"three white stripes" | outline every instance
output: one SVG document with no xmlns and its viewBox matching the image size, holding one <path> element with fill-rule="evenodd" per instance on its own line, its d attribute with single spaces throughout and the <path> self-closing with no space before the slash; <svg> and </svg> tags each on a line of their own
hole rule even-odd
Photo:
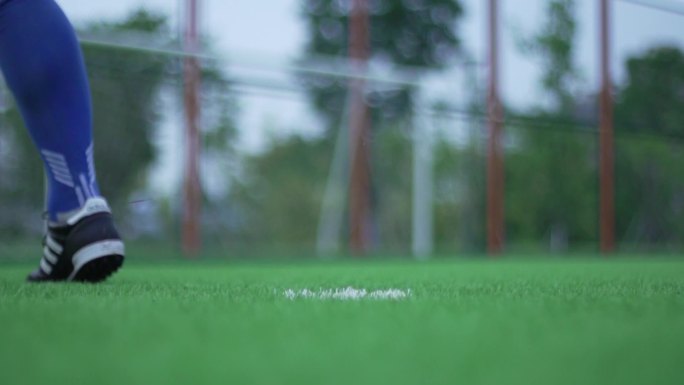
<svg viewBox="0 0 684 385">
<path fill-rule="evenodd" d="M 63 247 L 48 235 L 45 239 L 45 245 L 43 251 L 43 257 L 40 263 L 40 267 L 45 274 L 51 274 L 54 267 L 58 261 L 58 257 L 63 251 Z"/>
<path fill-rule="evenodd" d="M 43 250 L 43 254 L 45 258 L 49 263 L 53 265 L 57 263 L 58 259 L 58 258 L 52 251 L 49 247 L 45 246 Z"/>
<path fill-rule="evenodd" d="M 78 183 L 75 182 L 67 163 L 66 159 L 63 154 L 47 150 L 41 151 L 56 181 L 74 190 L 80 205 L 83 205 L 88 199 L 97 197 L 94 187 L 95 181 L 95 175 L 93 149 L 92 143 L 86 150 L 87 171 L 88 175 L 81 174 L 77 175 Z"/>
<path fill-rule="evenodd" d="M 56 180 L 61 183 L 69 187 L 74 188 L 74 182 L 70 171 L 67 164 L 65 157 L 61 154 L 47 150 L 42 150 L 42 153 Z"/>
<path fill-rule="evenodd" d="M 50 249 L 54 250 L 57 254 L 61 254 L 63 252 L 63 248 L 61 245 L 48 235 L 46 238 L 46 244 Z"/>
</svg>

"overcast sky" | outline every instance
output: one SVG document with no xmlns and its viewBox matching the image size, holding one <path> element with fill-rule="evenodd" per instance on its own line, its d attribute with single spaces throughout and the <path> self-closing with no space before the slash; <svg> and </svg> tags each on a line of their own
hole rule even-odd
<svg viewBox="0 0 684 385">
<path fill-rule="evenodd" d="M 306 31 L 298 10 L 303 0 L 201 0 L 204 33 L 211 37 L 218 52 L 227 58 L 252 54 L 285 60 L 298 56 L 302 50 Z M 543 20 L 544 5 L 547 0 L 502 0 L 502 85 L 504 98 L 509 105 L 522 108 L 535 104 L 544 99 L 539 90 L 539 63 L 519 53 L 516 48 L 516 40 L 535 31 Z M 613 0 L 614 24 L 613 28 L 614 44 L 612 63 L 617 82 L 623 79 L 623 63 L 626 58 L 657 44 L 674 44 L 684 49 L 684 16 L 650 9 L 623 1 Z M 239 121 L 246 147 L 258 148 L 263 145 L 270 126 L 278 125 L 278 131 L 297 130 L 315 130 L 316 123 L 302 95 L 270 100 L 261 96 L 241 96 Z M 120 19 L 133 10 L 143 6 L 168 14 L 175 28 L 178 24 L 181 0 L 124 0 L 108 1 L 58 0 L 75 24 L 98 19 Z M 586 89 L 594 89 L 598 82 L 598 0 L 577 0 L 579 29 L 576 59 L 584 79 Z M 461 0 L 466 12 L 460 34 L 467 50 L 479 61 L 484 62 L 486 58 L 486 0 Z M 453 76 L 447 74 L 430 88 L 431 96 L 462 102 L 465 100 L 463 80 L 455 70 Z M 680 10 L 684 10 L 684 0 L 635 0 L 648 3 L 678 6 Z M 176 134 L 168 143 L 177 143 L 178 138 Z"/>
</svg>

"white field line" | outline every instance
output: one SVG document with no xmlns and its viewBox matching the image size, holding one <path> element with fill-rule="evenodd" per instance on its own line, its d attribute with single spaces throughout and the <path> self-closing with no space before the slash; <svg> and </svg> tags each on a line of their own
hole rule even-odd
<svg viewBox="0 0 684 385">
<path fill-rule="evenodd" d="M 283 294 L 288 300 L 303 299 L 332 300 L 353 301 L 364 299 L 379 300 L 404 300 L 412 295 L 411 289 L 402 290 L 393 288 L 384 290 L 375 290 L 371 291 L 364 289 L 360 289 L 352 287 L 345 287 L 347 288 L 321 289 L 315 291 L 307 289 L 296 290 L 290 289 L 285 290 Z"/>
</svg>

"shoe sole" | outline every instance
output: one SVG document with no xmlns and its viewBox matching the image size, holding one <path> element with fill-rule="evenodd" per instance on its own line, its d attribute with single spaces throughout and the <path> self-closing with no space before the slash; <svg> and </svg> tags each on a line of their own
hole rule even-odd
<svg viewBox="0 0 684 385">
<path fill-rule="evenodd" d="M 106 279 L 118 270 L 122 266 L 124 257 L 125 249 L 123 242 L 116 239 L 105 240 L 91 244 L 77 251 L 72 257 L 72 261 L 74 269 L 68 279 L 69 281 L 97 283 Z"/>
<path fill-rule="evenodd" d="M 124 258 L 122 255 L 106 255 L 92 260 L 83 265 L 79 270 L 75 272 L 70 279 L 72 281 L 77 282 L 98 283 L 104 281 L 119 270 L 123 264 Z"/>
</svg>

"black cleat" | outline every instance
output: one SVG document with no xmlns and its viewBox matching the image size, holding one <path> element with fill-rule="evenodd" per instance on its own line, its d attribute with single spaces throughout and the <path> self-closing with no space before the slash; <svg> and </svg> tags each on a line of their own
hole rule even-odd
<svg viewBox="0 0 684 385">
<path fill-rule="evenodd" d="M 33 282 L 68 281 L 87 282 L 95 283 L 103 281 L 117 271 L 123 264 L 125 252 L 124 245 L 114 225 L 109 207 L 104 199 L 98 198 L 92 198 L 87 201 L 84 207 L 67 221 L 67 226 L 61 227 L 50 227 L 43 241 L 43 257 L 40 263 L 40 267 L 28 276 L 28 281 Z"/>
</svg>

